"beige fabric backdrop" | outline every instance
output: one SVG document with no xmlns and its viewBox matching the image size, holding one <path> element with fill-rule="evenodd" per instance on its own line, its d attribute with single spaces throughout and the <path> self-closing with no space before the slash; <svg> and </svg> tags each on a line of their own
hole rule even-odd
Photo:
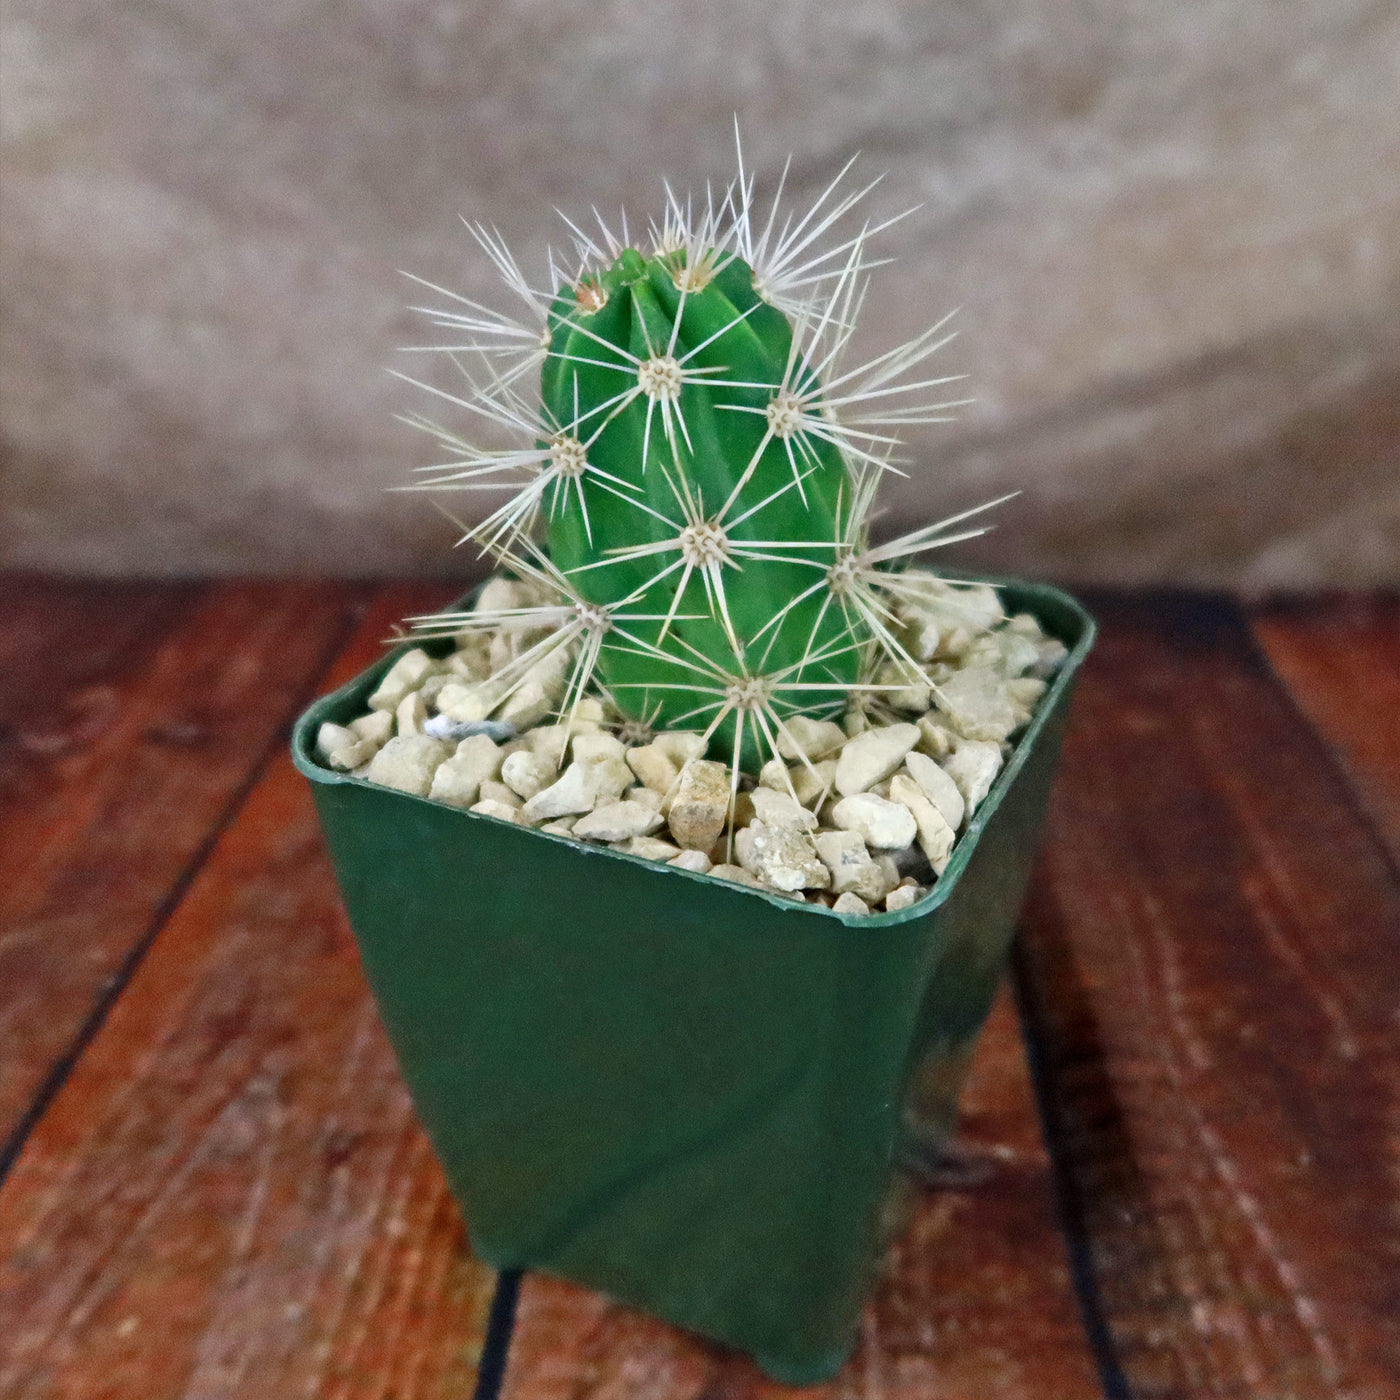
<svg viewBox="0 0 1400 1400">
<path fill-rule="evenodd" d="M 955 305 L 965 332 L 948 359 L 971 373 L 978 402 L 957 426 L 917 434 L 918 476 L 889 494 L 892 518 L 917 520 L 1017 486 L 1026 492 L 976 557 L 1002 567 L 1082 581 L 1173 580 L 1260 587 L 1400 579 L 1400 12 L 1395 0 L 923 0 L 594 0 L 219 0 L 7 0 L 3 32 L 3 204 L 0 208 L 0 562 L 99 572 L 461 570 L 467 563 L 424 498 L 385 494 L 429 449 L 391 416 L 417 403 L 383 368 L 417 338 L 401 266 L 480 295 L 492 279 L 456 221 L 459 211 L 495 221 L 529 261 L 559 232 L 550 207 L 657 209 L 660 173 L 684 186 L 729 176 L 731 113 L 740 113 L 751 155 L 770 176 L 792 150 L 797 191 L 810 196 L 855 148 L 869 171 L 889 170 L 877 209 L 924 203 L 887 241 L 900 262 L 876 282 L 862 343 L 873 352 Z"/>
</svg>

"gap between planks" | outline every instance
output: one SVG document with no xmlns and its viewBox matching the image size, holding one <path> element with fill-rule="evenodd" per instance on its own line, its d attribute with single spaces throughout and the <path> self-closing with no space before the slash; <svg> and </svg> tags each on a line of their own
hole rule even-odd
<svg viewBox="0 0 1400 1400">
<path fill-rule="evenodd" d="M 457 1400 L 470 1391 L 494 1278 L 464 1252 L 460 1221 L 400 1083 L 370 1001 L 322 851 L 307 786 L 283 752 L 221 837 L 121 998 L 39 1123 L 0 1195 L 0 1391 L 6 1398 L 334 1396 L 341 1400 L 397 1395 Z M 383 593 L 327 685 L 371 661 L 392 621 L 431 600 L 400 590 Z"/>
</svg>

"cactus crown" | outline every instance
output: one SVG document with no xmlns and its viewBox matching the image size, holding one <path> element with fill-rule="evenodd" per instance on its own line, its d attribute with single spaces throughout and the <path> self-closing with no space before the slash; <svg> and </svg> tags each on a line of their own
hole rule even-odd
<svg viewBox="0 0 1400 1400">
<path fill-rule="evenodd" d="M 697 214 L 667 189 L 666 217 L 641 240 L 613 233 L 599 217 L 596 237 L 570 222 L 576 262 L 562 272 L 550 255 L 550 293 L 532 288 L 496 230 L 467 225 L 528 313 L 520 318 L 433 287 L 449 304 L 423 310 L 455 337 L 445 351 L 466 380 L 464 393 L 420 386 L 521 441 L 514 449 L 479 449 L 426 417 L 408 420 L 430 432 L 450 456 L 413 489 L 504 491 L 508 498 L 464 532 L 530 587 L 530 605 L 415 620 L 428 633 L 508 625 L 536 638 L 512 663 L 507 685 L 550 666 L 566 677 L 561 712 L 569 714 L 589 686 L 601 688 L 632 725 L 698 728 L 732 760 L 735 775 L 783 746 L 801 752 L 784 723 L 793 713 L 828 714 L 845 707 L 852 692 L 869 697 L 927 678 L 898 636 L 889 601 L 920 583 L 889 565 L 978 533 L 963 523 L 985 505 L 875 547 L 867 530 L 879 480 L 897 466 L 898 429 L 907 424 L 944 421 L 960 402 L 943 397 L 959 375 L 927 373 L 921 366 L 952 337 L 946 318 L 909 342 L 852 367 L 845 356 L 870 274 L 869 239 L 895 219 L 819 246 L 873 187 L 844 192 L 849 163 L 804 215 L 781 214 L 782 182 L 769 210 L 759 213 L 740 151 L 738 178 Z"/>
</svg>

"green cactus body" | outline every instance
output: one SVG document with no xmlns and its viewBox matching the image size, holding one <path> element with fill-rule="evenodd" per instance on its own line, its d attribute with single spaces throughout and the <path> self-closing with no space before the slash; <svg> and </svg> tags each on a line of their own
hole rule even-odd
<svg viewBox="0 0 1400 1400">
<path fill-rule="evenodd" d="M 687 288 L 684 251 L 645 258 L 630 248 L 595 282 L 560 291 L 551 309 L 552 336 L 542 375 L 542 398 L 549 416 L 587 449 L 581 496 L 568 480 L 557 480 L 544 504 L 549 554 L 584 599 L 656 618 L 627 628 L 656 652 L 643 655 L 623 643 L 603 647 L 598 669 L 623 712 L 671 725 L 696 720 L 696 659 L 707 658 L 717 671 L 737 678 L 775 674 L 854 685 L 860 662 L 841 611 L 824 605 L 821 590 L 790 609 L 775 626 L 773 617 L 830 569 L 845 468 L 836 446 L 813 440 L 794 453 L 772 429 L 769 412 L 783 381 L 794 334 L 786 315 L 755 295 L 752 270 L 738 257 L 729 258 L 700 288 Z M 640 379 L 660 389 L 660 396 L 644 391 L 617 407 Z M 660 397 L 677 392 L 669 434 Z M 732 743 L 733 716 L 716 733 Z M 826 655 L 808 668 L 803 658 Z M 717 560 L 708 571 L 695 560 Z"/>
<path fill-rule="evenodd" d="M 802 752 L 783 722 L 794 714 L 830 715 L 860 696 L 866 704 L 928 678 L 893 628 L 892 600 L 920 585 L 890 566 L 982 530 L 948 531 L 972 510 L 873 548 L 866 540 L 870 511 L 903 425 L 942 422 L 960 401 L 927 402 L 925 391 L 960 377 L 910 374 L 950 339 L 942 323 L 852 369 L 841 363 L 867 281 L 866 239 L 886 225 L 867 226 L 822 251 L 819 240 L 869 192 L 839 193 L 844 169 L 804 215 L 757 214 L 741 156 L 739 176 L 717 203 L 708 199 L 697 219 L 672 194 L 663 228 L 651 227 L 648 254 L 600 223 L 602 243 L 572 224 L 580 271 L 565 277 L 552 266 L 549 293 L 534 291 L 498 233 L 468 226 L 528 315 L 522 319 L 438 288 L 449 306 L 424 309 L 455 338 L 442 347 L 468 381 L 466 396 L 410 381 L 526 442 L 511 449 L 481 449 L 425 418 L 414 418 L 452 456 L 416 488 L 515 493 L 465 530 L 506 570 L 529 584 L 529 605 L 422 619 L 415 626 L 440 633 L 504 625 L 539 639 L 489 681 L 490 701 L 569 675 L 558 703 L 563 714 L 597 681 L 627 721 L 703 731 L 714 754 L 752 772 L 769 754 Z"/>
</svg>

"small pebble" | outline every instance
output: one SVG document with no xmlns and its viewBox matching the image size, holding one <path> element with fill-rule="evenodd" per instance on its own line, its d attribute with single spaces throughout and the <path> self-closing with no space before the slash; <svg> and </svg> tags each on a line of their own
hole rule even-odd
<svg viewBox="0 0 1400 1400">
<path fill-rule="evenodd" d="M 803 808 L 787 792 L 778 792 L 766 787 L 758 787 L 748 794 L 755 817 L 771 827 L 813 832 L 818 824 L 815 814 Z"/>
<path fill-rule="evenodd" d="M 659 745 L 653 744 L 634 747 L 626 751 L 625 759 L 632 771 L 645 786 L 662 794 L 667 794 L 679 775 L 679 768 Z"/>
<path fill-rule="evenodd" d="M 572 836 L 572 831 L 575 819 L 571 817 L 566 817 L 538 826 L 536 830 L 562 836 Z"/>
<path fill-rule="evenodd" d="M 649 835 L 640 835 L 614 845 L 614 849 L 649 860 L 672 863 L 682 854 L 676 846 L 671 843 Z M 690 854 L 699 855 L 698 851 Z"/>
<path fill-rule="evenodd" d="M 372 709 L 394 712 L 407 693 L 418 688 L 426 677 L 437 669 L 439 664 L 420 648 L 413 648 L 398 659 L 384 676 L 367 702 Z"/>
<path fill-rule="evenodd" d="M 479 800 L 496 802 L 502 805 L 518 808 L 522 805 L 519 797 L 509 786 L 502 782 L 490 779 L 482 780 L 479 792 Z"/>
<path fill-rule="evenodd" d="M 440 741 L 422 734 L 393 737 L 373 756 L 366 775 L 370 782 L 422 796 L 428 796 L 436 770 L 451 754 L 450 746 Z"/>
<path fill-rule="evenodd" d="M 708 851 L 719 837 L 727 820 L 730 792 L 730 775 L 725 765 L 717 761 L 696 759 L 683 768 L 669 812 L 669 825 L 672 836 L 681 848 Z"/>
<path fill-rule="evenodd" d="M 919 845 L 937 873 L 951 852 L 956 837 L 955 830 L 948 822 L 939 808 L 929 800 L 917 782 L 903 774 L 899 774 L 891 781 L 891 792 L 894 800 L 905 807 L 916 824 Z"/>
<path fill-rule="evenodd" d="M 426 704 L 420 692 L 415 691 L 408 694 L 401 701 L 395 712 L 395 724 L 397 735 L 412 735 L 422 733 L 424 724 L 428 716 Z"/>
<path fill-rule="evenodd" d="M 818 832 L 813 839 L 818 854 L 832 875 L 830 887 L 837 894 L 851 892 L 866 900 L 878 900 L 899 881 L 897 870 L 886 869 L 872 858 L 858 832 L 842 830 Z"/>
<path fill-rule="evenodd" d="M 489 799 L 483 799 L 470 808 L 471 812 L 492 817 L 515 824 L 524 824 L 524 819 L 519 808 L 497 801 Z"/>
<path fill-rule="evenodd" d="M 967 739 L 998 742 L 1009 737 L 1019 723 L 1018 712 L 1007 695 L 1004 678 L 989 666 L 971 666 L 956 672 L 940 685 L 935 698 L 939 709 L 946 714 L 952 727 Z"/>
<path fill-rule="evenodd" d="M 626 752 L 625 746 L 614 736 L 605 732 L 577 733 L 572 742 L 572 756 L 575 761 L 588 761 L 607 758 L 623 759 Z"/>
<path fill-rule="evenodd" d="M 673 763 L 679 769 L 687 763 L 700 759 L 705 751 L 705 742 L 701 734 L 690 731 L 663 731 L 654 736 L 653 742 Z"/>
<path fill-rule="evenodd" d="M 925 895 L 926 891 L 921 886 L 905 886 L 901 885 L 888 893 L 885 898 L 885 909 L 889 912 L 895 912 L 912 907 L 920 899 Z"/>
<path fill-rule="evenodd" d="M 967 741 L 960 744 L 941 764 L 953 780 L 964 798 L 968 815 L 972 814 L 988 794 L 1003 763 L 1000 746 L 992 742 Z"/>
<path fill-rule="evenodd" d="M 918 728 L 909 722 L 865 730 L 847 741 L 838 756 L 834 787 L 844 797 L 864 792 L 896 771 L 920 737 Z"/>
<path fill-rule="evenodd" d="M 866 915 L 870 914 L 870 906 L 862 899 L 852 892 L 847 891 L 840 894 L 831 906 L 834 912 L 841 914 Z"/>
<path fill-rule="evenodd" d="M 679 854 L 668 861 L 669 865 L 701 874 L 709 873 L 713 867 L 708 855 L 698 850 L 682 850 Z"/>
<path fill-rule="evenodd" d="M 926 755 L 918 752 L 911 752 L 906 759 L 907 770 L 924 794 L 940 811 L 949 825 L 956 831 L 962 823 L 965 813 L 965 801 L 956 784 L 946 771 Z"/>
<path fill-rule="evenodd" d="M 525 818 L 531 822 L 546 821 L 569 815 L 575 815 L 590 812 L 597 801 L 598 792 L 585 764 L 574 762 L 569 765 L 560 778 L 528 799 L 524 806 Z"/>
<path fill-rule="evenodd" d="M 708 873 L 715 878 L 760 889 L 764 886 L 756 877 L 739 865 L 728 863 L 720 863 L 712 866 Z"/>
<path fill-rule="evenodd" d="M 867 845 L 878 849 L 893 850 L 905 847 L 915 839 L 916 819 L 906 806 L 869 792 L 858 792 L 839 801 L 832 810 L 833 823 L 840 829 L 857 832 Z"/>
<path fill-rule="evenodd" d="M 359 739 L 368 741 L 376 745 L 381 745 L 392 736 L 394 729 L 394 716 L 391 712 L 375 710 L 352 721 L 349 727 Z M 443 737 L 438 734 L 432 737 Z"/>
<path fill-rule="evenodd" d="M 831 882 L 831 874 L 820 858 L 810 837 L 798 830 L 771 828 L 757 820 L 735 836 L 735 847 L 740 865 L 779 891 L 827 888 Z"/>
<path fill-rule="evenodd" d="M 501 769 L 501 779 L 520 799 L 527 800 L 555 781 L 557 774 L 555 766 L 544 755 L 528 750 L 512 752 L 504 759 Z"/>
<path fill-rule="evenodd" d="M 847 736 L 841 726 L 833 721 L 813 719 L 799 715 L 784 720 L 784 725 L 777 735 L 778 753 L 789 762 L 800 761 L 803 757 L 813 763 L 834 753 L 845 744 Z"/>
<path fill-rule="evenodd" d="M 639 836 L 648 836 L 662 825 L 663 819 L 658 811 L 647 804 L 635 801 L 621 800 L 604 804 L 579 819 L 574 828 L 574 836 L 583 839 L 610 842 L 622 841 Z"/>
</svg>

